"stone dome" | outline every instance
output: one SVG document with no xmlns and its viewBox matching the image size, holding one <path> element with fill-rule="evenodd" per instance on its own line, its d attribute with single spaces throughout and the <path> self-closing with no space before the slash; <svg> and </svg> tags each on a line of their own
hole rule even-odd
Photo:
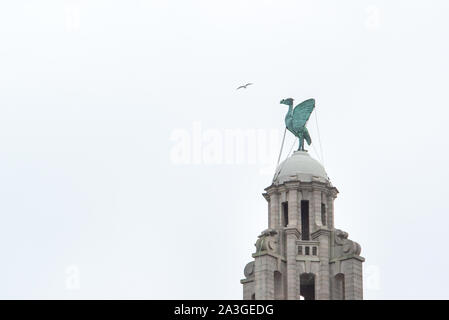
<svg viewBox="0 0 449 320">
<path fill-rule="evenodd" d="M 330 181 L 323 166 L 316 160 L 311 157 L 307 151 L 295 151 L 293 155 L 288 158 L 280 164 L 276 170 L 275 175 L 273 179 L 273 184 L 281 184 L 287 181 L 294 180 L 305 181 L 311 181 L 314 179 L 322 180 L 320 181 L 325 182 Z"/>
</svg>

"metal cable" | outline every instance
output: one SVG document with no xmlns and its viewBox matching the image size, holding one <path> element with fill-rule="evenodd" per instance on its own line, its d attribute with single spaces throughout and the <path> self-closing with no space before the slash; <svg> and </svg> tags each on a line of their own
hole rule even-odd
<svg viewBox="0 0 449 320">
<path fill-rule="evenodd" d="M 283 137 L 280 151 L 278 158 L 277 164 L 276 167 L 276 169 L 279 165 L 280 160 L 283 149 L 284 142 L 285 140 L 286 132 L 287 128 L 285 128 Z"/>
<path fill-rule="evenodd" d="M 321 160 L 320 160 L 323 166 L 324 166 L 324 158 L 323 149 L 322 147 L 320 134 L 318 122 L 317 117 L 317 111 L 315 108 L 315 118 L 317 130 L 318 136 L 319 145 L 321 154 Z"/>
</svg>

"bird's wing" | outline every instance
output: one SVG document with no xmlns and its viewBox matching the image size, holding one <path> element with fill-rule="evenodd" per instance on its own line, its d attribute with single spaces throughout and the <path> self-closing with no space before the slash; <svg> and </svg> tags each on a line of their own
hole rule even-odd
<svg viewBox="0 0 449 320">
<path fill-rule="evenodd" d="M 252 83 L 248 83 L 244 86 L 248 86 L 254 84 Z"/>
<path fill-rule="evenodd" d="M 236 90 L 243 88 L 245 88 L 245 86 L 239 86 Z"/>
<path fill-rule="evenodd" d="M 315 106 L 315 100 L 313 99 L 309 99 L 302 102 L 295 107 L 293 111 L 293 124 L 294 128 L 299 128 L 297 129 L 304 127 L 309 119 L 312 112 Z"/>
</svg>

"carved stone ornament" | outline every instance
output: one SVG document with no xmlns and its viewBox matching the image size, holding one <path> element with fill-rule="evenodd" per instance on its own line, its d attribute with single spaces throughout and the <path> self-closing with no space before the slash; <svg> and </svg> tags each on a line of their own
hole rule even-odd
<svg viewBox="0 0 449 320">
<path fill-rule="evenodd" d="M 271 229 L 266 229 L 259 235 L 259 239 L 257 240 L 255 245 L 256 247 L 256 253 L 267 252 L 276 252 L 277 248 L 277 236 L 276 238 L 277 233 L 275 230 Z"/>
<path fill-rule="evenodd" d="M 334 239 L 337 246 L 338 251 L 339 255 L 360 255 L 361 251 L 361 249 L 360 245 L 356 242 L 349 239 L 348 238 L 348 233 L 338 229 L 336 229 Z"/>
<path fill-rule="evenodd" d="M 250 261 L 245 267 L 244 270 L 244 274 L 246 278 L 249 278 L 253 276 L 254 274 L 254 265 L 255 265 L 254 261 Z"/>
</svg>

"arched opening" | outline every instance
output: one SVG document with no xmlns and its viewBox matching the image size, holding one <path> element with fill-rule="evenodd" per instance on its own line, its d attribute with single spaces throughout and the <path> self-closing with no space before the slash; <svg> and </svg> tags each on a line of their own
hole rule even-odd
<svg viewBox="0 0 449 320">
<path fill-rule="evenodd" d="M 324 203 L 321 203 L 321 221 L 323 226 L 326 226 L 327 223 L 326 222 L 327 218 L 326 220 L 326 207 Z"/>
<path fill-rule="evenodd" d="M 287 227 L 289 223 L 288 216 L 288 202 L 282 202 L 282 226 Z"/>
<path fill-rule="evenodd" d="M 312 273 L 302 273 L 300 276 L 300 295 L 305 298 L 303 299 L 306 300 L 315 300 L 315 275 Z"/>
<path fill-rule="evenodd" d="M 334 281 L 335 285 L 334 295 L 336 300 L 345 300 L 345 278 L 344 274 L 340 273 L 338 273 L 335 277 Z"/>
<path fill-rule="evenodd" d="M 274 274 L 274 299 L 277 300 L 284 300 L 283 289 L 282 274 L 278 271 L 275 271 Z"/>
<path fill-rule="evenodd" d="M 307 200 L 302 200 L 301 203 L 301 228 L 302 228 L 301 232 L 302 236 L 302 240 L 308 240 L 310 239 L 309 228 L 309 201 Z"/>
</svg>

